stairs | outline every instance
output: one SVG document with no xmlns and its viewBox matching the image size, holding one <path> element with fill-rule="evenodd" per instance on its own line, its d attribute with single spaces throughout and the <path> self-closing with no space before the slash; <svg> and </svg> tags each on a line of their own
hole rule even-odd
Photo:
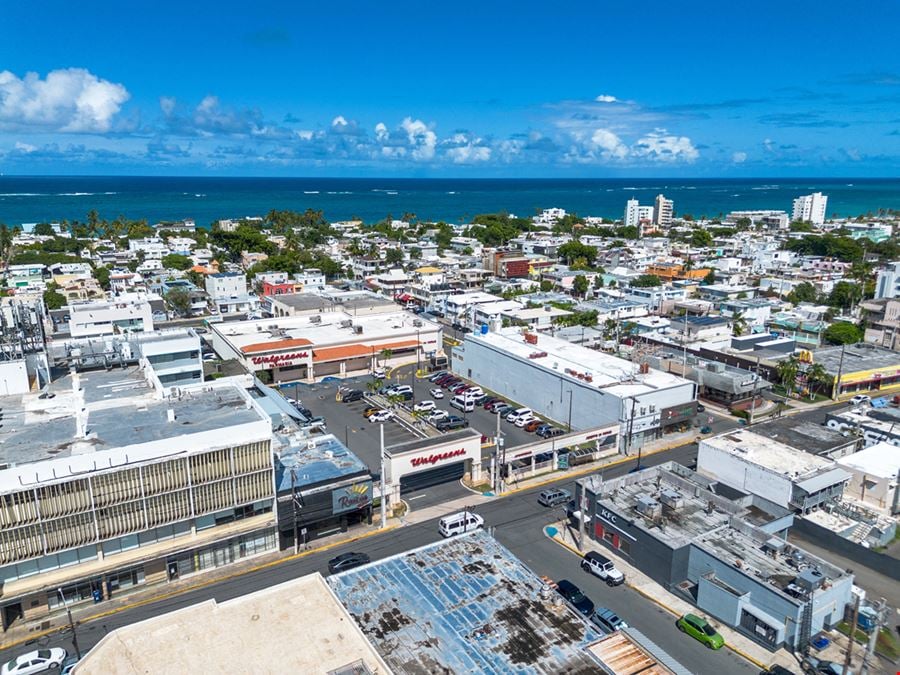
<svg viewBox="0 0 900 675">
<path fill-rule="evenodd" d="M 861 544 L 867 539 L 874 526 L 864 522 L 859 522 L 847 538 L 854 543 Z"/>
</svg>

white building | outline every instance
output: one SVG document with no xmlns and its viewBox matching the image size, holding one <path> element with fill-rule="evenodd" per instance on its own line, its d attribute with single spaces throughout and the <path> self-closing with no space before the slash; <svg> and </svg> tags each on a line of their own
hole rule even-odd
<svg viewBox="0 0 900 675">
<path fill-rule="evenodd" d="M 900 512 L 900 493 L 898 493 L 898 478 L 900 478 L 900 453 L 895 445 L 882 441 L 858 452 L 836 459 L 837 464 L 850 473 L 851 478 L 844 490 L 844 497 L 861 502 L 865 505 L 893 515 Z"/>
<path fill-rule="evenodd" d="M 207 275 L 205 281 L 205 288 L 214 307 L 222 314 L 231 313 L 251 312 L 257 309 L 259 305 L 258 298 L 248 294 L 246 276 L 240 272 L 226 272 Z"/>
<path fill-rule="evenodd" d="M 658 437 L 670 426 L 683 424 L 692 420 L 696 412 L 696 385 L 688 380 L 544 334 L 531 333 L 519 328 L 506 328 L 498 331 L 468 334 L 462 344 L 453 350 L 452 367 L 455 372 L 478 383 L 485 388 L 531 409 L 537 413 L 575 430 L 585 430 L 618 423 L 625 439 L 625 449 L 637 449 L 646 440 Z"/>
<path fill-rule="evenodd" d="M 821 225 L 825 222 L 827 203 L 828 197 L 820 192 L 817 192 L 812 194 L 799 197 L 793 200 L 792 219 L 794 221 L 808 222 L 814 225 Z"/>
<path fill-rule="evenodd" d="M 893 262 L 878 272 L 876 284 L 875 295 L 876 299 L 886 298 L 893 299 L 900 297 L 900 262 Z"/>
<path fill-rule="evenodd" d="M 659 227 L 666 227 L 671 224 L 674 212 L 674 201 L 666 198 L 661 193 L 656 197 L 653 218 L 653 224 Z"/>
<path fill-rule="evenodd" d="M 144 253 L 146 260 L 160 260 L 171 252 L 166 243 L 161 239 L 157 237 L 142 238 L 129 240 L 129 250 L 136 252 L 140 251 Z"/>
<path fill-rule="evenodd" d="M 148 332 L 154 329 L 151 299 L 159 299 L 158 296 L 136 293 L 123 293 L 112 300 L 80 303 L 69 305 L 69 333 L 73 338 L 120 334 L 135 332 Z"/>
<path fill-rule="evenodd" d="M 639 201 L 634 198 L 627 200 L 623 221 L 623 225 L 627 227 L 632 226 L 637 228 L 639 221 L 639 216 L 638 212 L 639 206 Z"/>
<path fill-rule="evenodd" d="M 781 229 L 787 229 L 789 225 L 790 220 L 787 213 L 781 210 L 746 210 L 742 211 L 733 211 L 727 214 L 726 218 L 726 222 L 735 223 L 745 218 L 749 220 L 753 226 L 760 225 Z"/>
<path fill-rule="evenodd" d="M 439 300 L 439 305 L 446 318 L 450 319 L 455 322 L 463 322 L 468 320 L 471 316 L 471 308 L 477 305 L 502 301 L 502 297 L 480 291 L 472 291 L 474 292 L 453 294 Z"/>
<path fill-rule="evenodd" d="M 769 437 L 744 429 L 740 429 L 701 440 L 699 445 L 697 470 L 743 492 L 757 495 L 780 506 L 806 513 L 826 502 L 840 497 L 845 484 L 851 477 L 849 473 L 831 460 L 805 452 Z"/>
</svg>

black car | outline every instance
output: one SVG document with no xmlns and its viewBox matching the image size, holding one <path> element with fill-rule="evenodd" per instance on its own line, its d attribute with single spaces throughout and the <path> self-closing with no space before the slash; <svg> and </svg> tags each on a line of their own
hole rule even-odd
<svg viewBox="0 0 900 675">
<path fill-rule="evenodd" d="M 328 567 L 329 573 L 334 574 L 348 570 L 366 564 L 370 562 L 370 558 L 368 554 L 360 552 L 348 552 L 339 555 L 328 561 Z"/>
<path fill-rule="evenodd" d="M 701 413 L 705 412 L 706 408 L 701 404 L 698 403 L 696 409 L 697 413 Z"/>
<path fill-rule="evenodd" d="M 362 390 L 357 389 L 353 389 L 344 393 L 341 400 L 346 403 L 357 401 L 363 399 L 363 394 Z"/>
<path fill-rule="evenodd" d="M 557 590 L 564 599 L 580 613 L 586 616 L 590 616 L 594 611 L 594 604 L 578 587 L 568 580 L 560 580 L 557 584 Z"/>
<path fill-rule="evenodd" d="M 445 431 L 455 429 L 464 428 L 469 426 L 469 421 L 458 416 L 449 416 L 439 420 L 435 423 L 435 427 L 440 431 Z"/>
<path fill-rule="evenodd" d="M 766 670 L 761 671 L 760 675 L 795 675 L 794 672 L 782 666 L 776 664 L 772 666 Z"/>
</svg>

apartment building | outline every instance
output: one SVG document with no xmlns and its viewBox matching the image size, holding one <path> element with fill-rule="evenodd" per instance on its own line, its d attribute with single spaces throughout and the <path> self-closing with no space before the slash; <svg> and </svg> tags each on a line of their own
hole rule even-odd
<svg viewBox="0 0 900 675">
<path fill-rule="evenodd" d="M 658 227 L 667 227 L 671 225 L 674 213 L 674 204 L 673 200 L 665 198 L 663 194 L 659 194 L 656 198 L 653 214 L 653 224 Z"/>
<path fill-rule="evenodd" d="M 878 271 L 876 283 L 875 298 L 878 299 L 888 298 L 893 299 L 900 298 L 900 262 L 893 262 Z"/>
<path fill-rule="evenodd" d="M 75 372 L 53 383 L 54 399 L 28 394 L 0 398 L 5 417 L 16 422 L 0 429 L 0 554 L 0 618 L 4 630 L 17 622 L 34 622 L 68 605 L 106 600 L 140 586 L 165 583 L 272 549 L 277 546 L 273 510 L 274 491 L 271 419 L 243 387 L 230 380 L 183 387 L 170 394 L 152 385 L 140 367 Z"/>
<path fill-rule="evenodd" d="M 828 197 L 820 192 L 817 192 L 812 194 L 799 197 L 793 200 L 792 213 L 792 220 L 797 221 L 808 222 L 814 225 L 822 225 L 825 220 Z"/>
<path fill-rule="evenodd" d="M 74 338 L 127 333 L 152 331 L 154 327 L 152 300 L 162 300 L 156 295 L 132 293 L 124 293 L 109 301 L 105 300 L 73 304 L 68 307 L 68 332 Z"/>
</svg>

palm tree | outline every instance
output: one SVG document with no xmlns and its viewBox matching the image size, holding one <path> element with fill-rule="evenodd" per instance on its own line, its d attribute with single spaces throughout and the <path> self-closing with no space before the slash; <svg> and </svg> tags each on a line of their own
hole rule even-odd
<svg viewBox="0 0 900 675">
<path fill-rule="evenodd" d="M 385 365 L 392 356 L 392 349 L 385 349 L 381 350 L 380 354 L 382 361 L 381 365 Z"/>
<path fill-rule="evenodd" d="M 833 377 L 829 375 L 822 364 L 818 363 L 810 365 L 806 372 L 806 376 L 812 393 L 817 388 L 830 388 L 833 383 Z"/>
<path fill-rule="evenodd" d="M 748 323 L 744 317 L 743 312 L 735 312 L 732 316 L 732 328 L 734 336 L 742 336 L 748 327 Z"/>
<path fill-rule="evenodd" d="M 800 363 L 796 356 L 792 355 L 788 358 L 778 363 L 776 367 L 776 371 L 781 381 L 782 385 L 789 396 L 793 395 L 794 386 Z"/>
</svg>

